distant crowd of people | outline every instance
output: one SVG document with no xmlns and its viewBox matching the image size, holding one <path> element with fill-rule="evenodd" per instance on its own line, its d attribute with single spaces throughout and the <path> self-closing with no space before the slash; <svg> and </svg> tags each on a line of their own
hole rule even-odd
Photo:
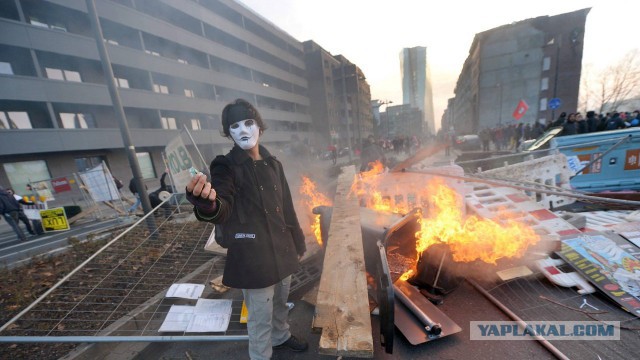
<svg viewBox="0 0 640 360">
<path fill-rule="evenodd" d="M 588 111 L 585 119 L 580 112 L 567 114 L 563 111 L 559 117 L 548 125 L 549 128 L 562 126 L 563 130 L 560 135 L 573 135 L 601 131 L 621 129 L 640 126 L 640 114 L 638 110 L 631 112 L 619 112 L 615 111 L 604 114 L 596 114 L 595 111 Z"/>
<path fill-rule="evenodd" d="M 588 111 L 585 118 L 580 112 L 570 113 L 562 112 L 556 120 L 550 121 L 545 125 L 539 122 L 524 125 L 521 123 L 517 125 L 513 124 L 496 126 L 492 128 L 486 128 L 480 131 L 479 135 L 482 145 L 483 151 L 489 151 L 492 143 L 495 150 L 516 150 L 523 141 L 536 139 L 549 129 L 556 127 L 562 127 L 562 131 L 558 136 L 572 135 L 602 131 L 630 128 L 633 127 L 640 127 L 640 112 L 636 110 L 632 112 L 611 112 L 604 114 L 596 114 L 595 111 Z"/>
</svg>

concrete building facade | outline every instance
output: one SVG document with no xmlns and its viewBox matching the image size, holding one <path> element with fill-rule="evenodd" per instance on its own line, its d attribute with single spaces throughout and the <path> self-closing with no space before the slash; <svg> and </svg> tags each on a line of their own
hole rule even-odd
<svg viewBox="0 0 640 360">
<path fill-rule="evenodd" d="M 424 135 L 435 134 L 433 95 L 431 80 L 430 68 L 427 58 L 427 47 L 414 47 L 412 48 L 404 48 L 400 54 L 400 65 L 402 86 L 403 104 L 407 104 L 422 111 L 424 124 L 423 129 L 428 133 Z"/>
<path fill-rule="evenodd" d="M 484 128 L 512 124 L 518 122 L 531 123 L 538 121 L 545 123 L 554 119 L 562 112 L 575 112 L 577 108 L 580 82 L 583 47 L 586 17 L 590 8 L 553 16 L 543 16 L 521 21 L 489 30 L 476 35 L 455 87 L 455 98 L 449 102 L 445 121 L 455 128 L 456 134 L 476 134 Z M 529 108 L 520 120 L 514 119 L 513 114 L 522 99 Z"/>
<path fill-rule="evenodd" d="M 231 141 L 221 136 L 220 114 L 224 105 L 237 98 L 244 98 L 255 104 L 269 127 L 262 140 L 275 146 L 287 143 L 295 133 L 301 138 L 308 138 L 311 130 L 310 104 L 303 46 L 300 42 L 239 3 L 231 0 L 113 0 L 96 0 L 96 6 L 115 78 L 138 160 L 145 179 L 156 179 L 165 169 L 161 154 L 165 146 L 185 128 L 189 130 L 207 162 L 230 147 Z M 21 190 L 26 182 L 56 178 L 84 170 L 105 161 L 115 175 L 126 182 L 132 176 L 129 166 L 84 0 L 14 0 L 0 2 L 0 164 L 0 184 Z"/>
<path fill-rule="evenodd" d="M 381 137 L 391 140 L 395 138 L 411 138 L 414 136 L 421 140 L 425 139 L 426 130 L 424 129 L 425 125 L 422 112 L 418 107 L 413 107 L 409 104 L 387 106 L 385 112 L 381 113 L 381 122 L 379 130 Z"/>
<path fill-rule="evenodd" d="M 373 113 L 371 107 L 371 98 L 370 87 L 362 70 L 342 55 L 333 55 L 311 40 L 303 42 L 304 48 L 308 82 L 311 101 L 310 110 L 313 126 L 313 133 L 312 144 L 318 149 L 323 149 L 330 144 L 334 144 L 341 148 L 349 146 L 356 149 L 363 140 L 374 133 Z"/>
</svg>

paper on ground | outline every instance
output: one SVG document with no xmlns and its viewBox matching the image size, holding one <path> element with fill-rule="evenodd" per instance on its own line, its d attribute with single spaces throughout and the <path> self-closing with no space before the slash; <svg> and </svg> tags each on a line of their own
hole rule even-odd
<svg viewBox="0 0 640 360">
<path fill-rule="evenodd" d="M 186 330 L 193 316 L 194 307 L 185 305 L 172 305 L 163 323 L 158 331 L 161 332 L 181 332 Z"/>
<path fill-rule="evenodd" d="M 232 309 L 232 300 L 228 299 L 198 299 L 197 304 L 196 302 L 194 313 L 199 314 L 210 314 L 210 313 L 231 315 Z"/>
<path fill-rule="evenodd" d="M 173 305 L 159 330 L 161 332 L 173 332 L 177 331 L 192 332 L 223 332 L 227 330 L 229 324 L 232 311 L 232 300 L 228 299 L 199 299 L 195 306 Z"/>
<path fill-rule="evenodd" d="M 166 295 L 167 298 L 175 298 L 198 299 L 202 294 L 205 286 L 201 284 L 197 284 L 183 283 L 179 284 L 177 283 L 171 285 Z"/>
<path fill-rule="evenodd" d="M 227 330 L 230 320 L 230 315 L 224 314 L 194 314 L 185 332 L 223 332 Z"/>
</svg>

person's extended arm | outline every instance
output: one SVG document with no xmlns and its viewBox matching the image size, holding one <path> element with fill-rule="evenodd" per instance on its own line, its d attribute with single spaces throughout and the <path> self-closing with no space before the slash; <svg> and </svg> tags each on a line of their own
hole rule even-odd
<svg viewBox="0 0 640 360">
<path fill-rule="evenodd" d="M 211 182 L 207 181 L 207 176 L 201 173 L 193 177 L 186 187 L 186 197 L 189 202 L 194 205 L 194 211 L 198 220 L 216 223 L 223 223 L 230 217 L 234 203 L 233 197 L 235 192 L 234 179 L 233 173 L 229 165 L 224 163 L 224 157 L 220 157 L 213 161 L 210 168 L 211 176 Z"/>
<path fill-rule="evenodd" d="M 206 175 L 199 173 L 192 178 L 190 182 L 186 186 L 186 194 L 188 201 L 194 205 L 200 214 L 206 217 L 215 217 L 219 208 L 219 201 L 216 202 L 217 194 L 211 183 L 207 179 Z"/>
</svg>

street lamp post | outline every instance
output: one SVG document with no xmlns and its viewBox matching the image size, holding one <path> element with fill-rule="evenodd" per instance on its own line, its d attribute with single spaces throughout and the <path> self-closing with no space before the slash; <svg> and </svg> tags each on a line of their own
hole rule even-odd
<svg viewBox="0 0 640 360">
<path fill-rule="evenodd" d="M 554 78 L 553 99 L 557 98 L 557 89 L 559 73 L 560 57 L 561 38 L 559 34 L 558 36 L 558 40 L 556 48 L 555 70 Z M 551 112 L 551 121 L 552 123 L 555 119 L 555 108 L 553 108 Z"/>
<path fill-rule="evenodd" d="M 153 208 L 150 203 L 146 189 L 142 181 L 143 178 L 129 130 L 124 110 L 115 81 L 110 59 L 105 45 L 101 27 L 95 4 L 95 0 L 86 0 L 86 5 L 89 18 L 94 35 L 107 86 L 113 105 L 113 107 L 120 130 L 122 139 L 132 172 L 135 185 L 138 191 L 143 209 L 145 214 L 150 213 Z M 155 224 L 151 224 L 150 229 L 155 227 Z M 148 222 L 153 222 L 152 217 Z"/>
<path fill-rule="evenodd" d="M 499 93 L 499 97 L 498 106 L 499 104 L 498 110 L 499 114 L 498 121 L 498 125 L 501 125 L 502 123 L 502 100 L 503 102 L 502 96 L 503 98 L 502 91 L 502 85 L 503 84 L 499 83 L 496 85 L 498 88 Z"/>
</svg>

